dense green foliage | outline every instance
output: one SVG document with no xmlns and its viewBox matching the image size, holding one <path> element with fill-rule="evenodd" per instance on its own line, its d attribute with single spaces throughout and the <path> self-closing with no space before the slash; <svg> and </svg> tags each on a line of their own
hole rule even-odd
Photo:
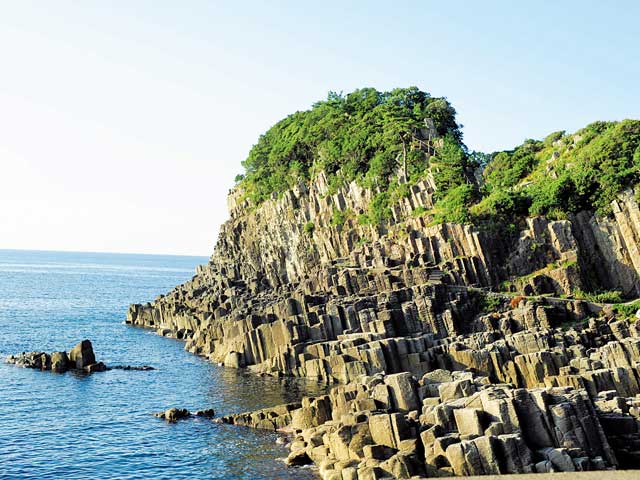
<svg viewBox="0 0 640 480">
<path fill-rule="evenodd" d="M 316 103 L 310 110 L 294 113 L 276 124 L 263 135 L 252 149 L 243 164 L 246 170 L 245 176 L 238 179 L 246 189 L 246 194 L 257 204 L 274 193 L 281 192 L 323 170 L 329 175 L 330 181 L 337 182 L 335 174 L 339 171 L 343 180 L 357 179 L 364 185 L 386 191 L 391 176 L 399 167 L 406 168 L 407 177 L 418 178 L 428 167 L 425 145 L 420 142 L 421 130 L 425 129 L 425 119 L 431 119 L 438 137 L 447 137 L 447 149 L 458 148 L 465 155 L 461 142 L 461 132 L 455 120 L 455 111 L 445 99 L 432 97 L 426 93 L 412 87 L 383 93 L 368 87 L 346 95 L 330 93 L 327 100 Z"/>
<path fill-rule="evenodd" d="M 332 214 L 331 222 L 330 223 L 334 226 L 342 226 L 350 215 L 352 213 L 348 210 L 344 211 L 338 209 L 334 207 Z"/>
<path fill-rule="evenodd" d="M 344 182 L 354 180 L 376 192 L 367 212 L 356 217 L 359 224 L 380 224 L 390 220 L 392 204 L 409 195 L 409 186 L 430 172 L 435 182 L 435 209 L 419 212 L 415 215 L 429 215 L 433 222 L 472 223 L 514 232 L 521 217 L 532 215 L 545 215 L 555 220 L 582 210 L 594 210 L 601 214 L 608 214 L 611 202 L 622 190 L 640 184 L 640 121 L 596 122 L 573 134 L 554 132 L 543 140 L 528 140 L 513 150 L 488 154 L 467 151 L 453 108 L 444 98 L 434 98 L 414 87 L 381 92 L 371 88 L 360 89 L 346 95 L 330 93 L 327 99 L 314 104 L 310 110 L 297 112 L 279 122 L 262 135 L 243 163 L 246 173 L 237 177 L 247 196 L 256 204 L 285 191 L 301 181 L 307 181 L 323 170 L 327 175 L 331 194 Z M 335 226 L 342 225 L 353 214 L 335 210 L 331 222 Z M 476 181 L 474 173 L 481 172 L 483 181 Z"/>
<path fill-rule="evenodd" d="M 622 190 L 636 186 L 640 181 L 640 120 L 625 120 L 620 122 L 596 122 L 573 134 L 555 132 L 542 141 L 529 140 L 512 151 L 495 153 L 484 171 L 483 199 L 471 209 L 476 217 L 512 219 L 527 215 L 545 215 L 555 219 L 565 218 L 568 214 L 586 210 L 594 210 L 601 214 L 610 214 L 610 204 Z"/>
<path fill-rule="evenodd" d="M 500 295 L 490 294 L 483 292 L 476 292 L 479 297 L 479 303 L 480 311 L 484 313 L 489 313 L 493 312 L 500 311 L 504 305 L 505 301 L 504 297 Z"/>
</svg>

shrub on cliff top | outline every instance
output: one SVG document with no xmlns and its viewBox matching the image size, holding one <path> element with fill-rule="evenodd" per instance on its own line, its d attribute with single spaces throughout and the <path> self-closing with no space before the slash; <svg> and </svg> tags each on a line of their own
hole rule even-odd
<svg viewBox="0 0 640 480">
<path fill-rule="evenodd" d="M 280 194 L 301 181 L 307 181 L 322 170 L 328 175 L 328 194 L 336 193 L 342 184 L 354 179 L 376 193 L 368 211 L 357 218 L 360 225 L 385 223 L 391 216 L 391 207 L 410 194 L 408 186 L 431 172 L 435 185 L 435 207 L 431 213 L 433 222 L 473 223 L 485 229 L 509 234 L 517 230 L 522 218 L 531 215 L 544 215 L 554 220 L 565 219 L 571 214 L 585 209 L 608 215 L 611 203 L 623 190 L 640 184 L 640 121 L 595 122 L 573 134 L 554 132 L 542 140 L 529 140 L 512 150 L 486 154 L 468 151 L 462 141 L 462 134 L 455 118 L 455 111 L 445 98 L 435 98 L 413 86 L 382 93 L 372 88 L 360 89 L 346 95 L 332 93 L 308 110 L 294 113 L 279 122 L 262 135 L 243 163 L 246 173 L 236 179 L 256 205 L 275 194 Z M 482 170 L 482 180 L 478 182 L 474 174 Z M 334 223 L 341 223 L 338 214 Z"/>
<path fill-rule="evenodd" d="M 610 214 L 610 203 L 624 190 L 640 183 L 640 120 L 625 120 L 620 122 L 596 122 L 570 135 L 559 132 L 550 135 L 543 141 L 528 140 L 522 145 L 511 151 L 500 152 L 494 155 L 484 171 L 483 199 L 472 210 L 477 215 L 497 215 L 511 218 L 528 215 L 546 215 L 552 218 L 566 218 L 567 214 L 587 210 L 596 211 L 601 214 Z"/>
<path fill-rule="evenodd" d="M 443 98 L 434 98 L 414 87 L 381 92 L 371 88 L 360 89 L 346 95 L 331 92 L 326 100 L 318 102 L 309 110 L 296 112 L 277 123 L 261 136 L 243 164 L 246 170 L 245 176 L 240 180 L 249 198 L 258 204 L 275 192 L 282 192 L 299 182 L 307 180 L 320 171 L 325 171 L 331 178 L 339 169 L 346 180 L 360 179 L 367 187 L 385 190 L 393 173 L 401 168 L 409 175 L 419 176 L 428 166 L 420 141 L 421 131 L 427 129 L 426 119 L 433 123 L 436 136 L 449 138 L 449 147 L 458 146 L 463 155 L 467 153 L 461 142 L 462 134 L 455 118 L 455 109 Z"/>
</svg>

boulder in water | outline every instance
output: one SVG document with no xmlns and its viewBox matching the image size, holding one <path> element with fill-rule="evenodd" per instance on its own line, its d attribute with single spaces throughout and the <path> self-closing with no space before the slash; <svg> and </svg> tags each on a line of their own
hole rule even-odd
<svg viewBox="0 0 640 480">
<path fill-rule="evenodd" d="M 40 362 L 40 368 L 43 370 L 51 370 L 51 357 L 50 355 L 46 353 L 42 353 L 40 356 L 39 364 Z"/>
<path fill-rule="evenodd" d="M 67 371 L 69 367 L 69 360 L 68 356 L 66 352 L 53 352 L 51 355 L 51 369 L 52 371 L 61 373 Z"/>
<path fill-rule="evenodd" d="M 27 368 L 46 370 L 50 370 L 56 372 L 64 372 L 70 369 L 82 370 L 88 373 L 101 372 L 109 369 L 104 363 L 96 361 L 91 342 L 88 340 L 84 340 L 73 348 L 69 354 L 63 351 L 55 352 L 50 354 L 42 352 L 26 352 L 16 355 L 11 355 L 6 359 L 7 363 L 15 364 Z"/>
<path fill-rule="evenodd" d="M 79 369 L 83 369 L 88 366 L 96 363 L 96 361 L 91 342 L 89 340 L 85 339 L 74 347 L 69 354 L 69 358 L 71 362 L 75 364 L 75 368 Z"/>
<path fill-rule="evenodd" d="M 35 351 L 37 352 L 22 352 L 21 354 L 11 355 L 6 358 L 6 362 L 20 366 L 25 368 L 40 369 L 44 370 L 50 368 L 50 358 L 47 353 Z"/>
<path fill-rule="evenodd" d="M 186 409 L 181 409 L 173 407 L 165 411 L 154 414 L 156 417 L 161 418 L 169 422 L 174 422 L 181 419 L 187 418 L 191 416 L 190 412 Z"/>
<path fill-rule="evenodd" d="M 103 372 L 109 369 L 107 367 L 103 362 L 96 362 L 98 363 L 93 363 L 84 367 L 83 370 L 88 373 Z"/>
</svg>

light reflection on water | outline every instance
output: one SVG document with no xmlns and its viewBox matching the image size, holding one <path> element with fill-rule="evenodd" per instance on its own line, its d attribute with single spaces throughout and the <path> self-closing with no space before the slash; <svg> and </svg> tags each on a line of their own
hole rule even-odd
<svg viewBox="0 0 640 480">
<path fill-rule="evenodd" d="M 153 412 L 176 406 L 190 409 L 213 408 L 221 415 L 256 409 L 297 400 L 301 395 L 320 393 L 324 388 L 310 382 L 256 376 L 245 372 L 215 366 L 184 351 L 182 343 L 122 324 L 129 303 L 147 301 L 191 277 L 195 264 L 207 262 L 205 258 L 183 257 L 0 251 L 0 356 L 23 351 L 69 349 L 82 338 L 91 338 L 98 358 L 108 364 L 152 365 L 157 371 L 112 371 L 86 376 L 69 373 L 60 375 L 0 364 L 0 478 L 83 479 L 209 478 L 222 479 L 312 478 L 314 474 L 307 470 L 287 469 L 278 458 L 286 455 L 286 449 L 275 444 L 275 435 L 268 432 L 217 424 L 203 418 L 168 424 L 152 416 Z M 40 268 L 54 263 L 56 268 Z M 71 268 L 58 268 L 66 263 Z"/>
</svg>

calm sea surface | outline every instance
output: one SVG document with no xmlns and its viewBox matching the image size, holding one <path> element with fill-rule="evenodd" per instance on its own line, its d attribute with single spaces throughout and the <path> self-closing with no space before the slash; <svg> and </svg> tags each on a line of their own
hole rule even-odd
<svg viewBox="0 0 640 480">
<path fill-rule="evenodd" d="M 206 258 L 166 256 L 46 252 L 0 250 L 0 448 L 0 479 L 180 479 L 184 478 L 221 479 L 312 478 L 312 472 L 298 469 L 288 470 L 280 459 L 286 455 L 284 448 L 275 444 L 275 434 L 238 427 L 218 425 L 206 420 L 191 420 L 170 424 L 153 417 L 152 413 L 173 406 L 195 409 L 212 407 L 221 415 L 244 411 L 296 400 L 303 394 L 318 393 L 319 387 L 310 383 L 263 378 L 213 365 L 184 351 L 182 342 L 160 337 L 147 331 L 123 325 L 128 304 L 151 300 L 192 276 L 196 265 L 206 262 Z M 68 350 L 85 337 L 92 341 L 97 359 L 109 364 L 152 365 L 157 371 L 111 371 L 85 376 L 72 373 L 58 374 L 36 371 L 5 364 L 3 358 L 12 353 L 37 350 L 47 351 Z"/>
</svg>

